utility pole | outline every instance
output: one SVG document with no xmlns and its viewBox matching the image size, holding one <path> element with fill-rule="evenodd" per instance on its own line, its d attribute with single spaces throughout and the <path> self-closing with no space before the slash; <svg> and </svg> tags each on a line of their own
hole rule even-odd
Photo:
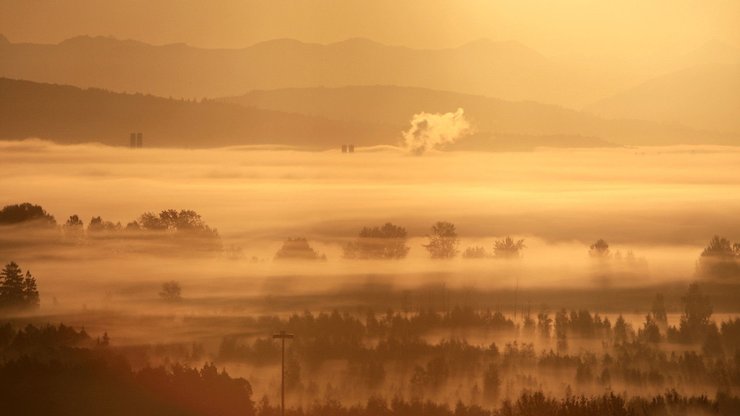
<svg viewBox="0 0 740 416">
<path fill-rule="evenodd" d="M 294 338 L 294 334 L 286 333 L 285 331 L 281 331 L 278 333 L 273 334 L 273 339 L 281 339 L 282 347 L 282 355 L 281 362 L 282 360 L 281 369 L 281 416 L 284 416 L 285 402 L 284 398 L 285 396 L 285 378 L 284 380 L 285 372 L 285 340 Z"/>
</svg>

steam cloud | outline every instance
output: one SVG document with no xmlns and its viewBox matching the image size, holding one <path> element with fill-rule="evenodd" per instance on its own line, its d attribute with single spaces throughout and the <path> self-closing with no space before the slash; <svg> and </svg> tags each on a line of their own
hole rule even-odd
<svg viewBox="0 0 740 416">
<path fill-rule="evenodd" d="M 436 149 L 445 144 L 449 144 L 453 143 L 463 136 L 471 132 L 471 125 L 465 117 L 463 108 L 458 108 L 455 112 L 441 113 L 429 113 L 423 112 L 414 114 L 411 120 L 411 127 L 403 133 L 404 144 L 407 150 L 412 154 L 417 155 L 421 155 L 429 150 Z"/>
</svg>

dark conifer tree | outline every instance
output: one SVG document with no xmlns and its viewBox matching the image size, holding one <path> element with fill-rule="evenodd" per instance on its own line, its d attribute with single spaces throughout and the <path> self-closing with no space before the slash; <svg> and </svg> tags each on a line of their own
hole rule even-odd
<svg viewBox="0 0 740 416">
<path fill-rule="evenodd" d="M 14 262 L 9 262 L 0 273 L 0 308 L 7 309 L 14 309 L 37 308 L 39 305 L 39 295 L 35 279 L 29 271 L 24 275 L 20 267 Z"/>
<path fill-rule="evenodd" d="M 36 283 L 36 279 L 31 275 L 30 271 L 27 271 L 24 280 L 23 284 L 24 298 L 24 307 L 34 309 L 39 307 L 40 303 L 39 293 L 37 287 Z"/>
<path fill-rule="evenodd" d="M 7 308 L 17 308 L 23 306 L 25 299 L 25 284 L 21 268 L 14 262 L 9 262 L 0 273 L 0 307 Z"/>
</svg>

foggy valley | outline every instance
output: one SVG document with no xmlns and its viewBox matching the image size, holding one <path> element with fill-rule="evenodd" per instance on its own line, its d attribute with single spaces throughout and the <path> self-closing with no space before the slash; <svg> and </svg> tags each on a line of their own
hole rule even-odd
<svg viewBox="0 0 740 416">
<path fill-rule="evenodd" d="M 52 2 L 0 4 L 0 290 L 0 413 L 12 415 L 207 415 L 303 416 L 732 415 L 740 414 L 740 88 L 739 10 L 732 2 L 710 7 L 681 1 L 682 8 L 651 1 L 644 8 L 568 1 L 558 5 L 494 2 L 429 3 L 423 14 L 411 2 L 314 1 L 290 5 L 228 1 L 174 5 L 156 0 L 145 14 L 133 2 L 76 0 L 66 9 Z M 48 18 L 62 15 L 74 29 Z"/>
</svg>

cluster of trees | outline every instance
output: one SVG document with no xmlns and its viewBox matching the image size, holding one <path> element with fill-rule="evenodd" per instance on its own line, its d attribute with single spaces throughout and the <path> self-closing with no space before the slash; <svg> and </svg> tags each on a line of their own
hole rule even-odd
<svg viewBox="0 0 740 416">
<path fill-rule="evenodd" d="M 14 262 L 7 263 L 0 273 L 0 311 L 17 311 L 22 310 L 35 309 L 39 307 L 40 300 L 35 277 L 28 271 L 24 274 L 19 265 Z"/>
<path fill-rule="evenodd" d="M 642 327 L 636 330 L 619 315 L 613 324 L 607 317 L 601 318 L 598 313 L 592 314 L 585 310 L 571 311 L 562 310 L 557 312 L 553 320 L 547 312 L 538 313 L 536 324 L 530 316 L 524 317 L 523 330 L 538 331 L 544 338 L 554 334 L 559 349 L 566 350 L 568 336 L 574 336 L 580 338 L 597 338 L 608 339 L 617 344 L 637 341 L 655 344 L 661 342 L 700 344 L 707 353 L 722 354 L 726 351 L 731 353 L 735 347 L 740 347 L 740 327 L 736 328 L 740 323 L 738 319 L 722 322 L 720 327 L 711 318 L 713 310 L 709 297 L 703 293 L 698 283 L 691 283 L 681 300 L 683 309 L 678 326 L 669 326 L 667 319 L 667 313 L 663 296 L 659 293 L 655 297 L 650 311 L 646 316 Z"/>
<path fill-rule="evenodd" d="M 92 217 L 86 227 L 79 215 L 71 215 L 64 224 L 58 225 L 54 217 L 46 212 L 41 206 L 27 203 L 4 206 L 0 212 L 0 226 L 20 226 L 30 229 L 46 231 L 58 231 L 62 234 L 51 238 L 52 242 L 61 237 L 66 242 L 78 243 L 86 239 L 152 239 L 165 240 L 175 244 L 180 248 L 187 248 L 210 251 L 221 250 L 222 244 L 217 230 L 208 226 L 196 211 L 167 209 L 156 214 L 149 212 L 142 214 L 139 218 L 124 225 L 119 222 L 108 221 L 99 216 Z"/>
<path fill-rule="evenodd" d="M 218 234 L 216 230 L 209 227 L 198 213 L 192 210 L 182 210 L 166 209 L 157 214 L 149 212 L 144 213 L 137 219 L 128 223 L 124 226 L 119 222 L 106 221 L 99 216 L 92 217 L 87 227 L 87 231 L 91 233 L 106 231 L 140 230 L 153 231 L 189 232 L 194 233 Z M 48 213 L 41 206 L 25 202 L 27 203 L 9 205 L 0 209 L 0 226 L 9 225 L 19 225 L 49 227 L 56 227 L 57 223 L 54 217 Z M 85 232 L 84 221 L 77 215 L 71 215 L 62 226 L 65 232 L 74 235 L 79 232 Z"/>
<path fill-rule="evenodd" d="M 124 227 L 120 222 L 114 223 L 103 219 L 99 216 L 92 217 L 87 227 L 88 234 L 104 232 L 137 231 L 153 231 L 179 233 L 201 234 L 218 236 L 217 230 L 213 229 L 206 224 L 198 213 L 192 210 L 182 210 L 166 209 L 157 214 L 149 212 L 144 213 L 136 220 L 130 222 Z M 84 232 L 84 224 L 78 215 L 71 215 L 63 226 L 66 235 L 77 236 Z"/>
<path fill-rule="evenodd" d="M 732 243 L 726 238 L 719 236 L 714 236 L 701 254 L 698 269 L 699 274 L 709 277 L 727 278 L 740 276 L 740 243 Z"/>
<path fill-rule="evenodd" d="M 217 230 L 208 226 L 199 214 L 192 210 L 182 210 L 166 209 L 157 214 L 149 212 L 144 213 L 136 220 L 129 222 L 124 226 L 119 222 L 114 223 L 97 216 L 91 218 L 86 230 L 78 215 L 72 215 L 62 227 L 65 237 L 71 241 L 78 241 L 84 238 L 131 239 L 154 238 L 161 242 L 165 241 L 176 246 L 181 249 L 208 251 L 217 251 L 222 249 L 222 243 Z"/>
<path fill-rule="evenodd" d="M 509 235 L 503 239 L 495 241 L 493 246 L 492 255 L 494 258 L 505 259 L 512 259 L 521 257 L 521 253 L 526 247 L 523 239 L 517 240 L 513 240 Z M 463 258 L 474 259 L 486 258 L 492 256 L 481 246 L 473 246 L 468 248 L 462 253 Z"/>
<path fill-rule="evenodd" d="M 54 217 L 48 213 L 40 206 L 29 203 L 23 203 L 21 204 L 9 205 L 0 209 L 0 226 L 17 225 L 35 226 L 45 228 L 56 226 L 56 221 Z"/>
<path fill-rule="evenodd" d="M 382 226 L 370 227 L 364 227 L 360 232 L 356 240 L 348 243 L 344 247 L 344 258 L 349 259 L 400 259 L 406 257 L 410 248 L 406 245 L 407 237 L 407 233 L 405 228 L 389 223 L 387 223 Z"/>
</svg>

